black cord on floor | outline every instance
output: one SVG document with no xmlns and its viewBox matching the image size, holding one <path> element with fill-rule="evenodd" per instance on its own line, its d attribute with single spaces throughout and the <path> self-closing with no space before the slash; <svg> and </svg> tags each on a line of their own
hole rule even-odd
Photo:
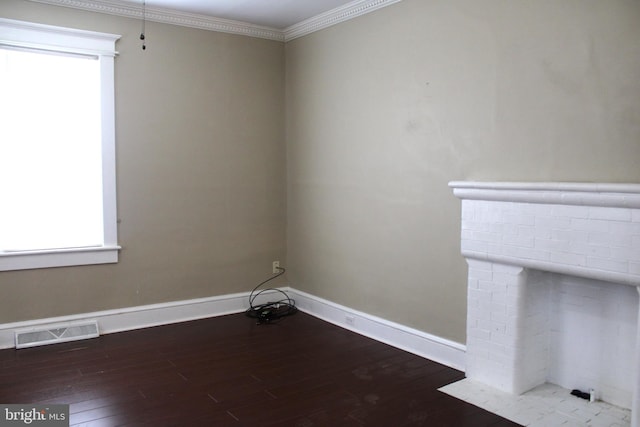
<svg viewBox="0 0 640 427">
<path fill-rule="evenodd" d="M 274 288 L 267 288 L 256 292 L 261 286 L 285 273 L 286 269 L 277 266 L 278 273 L 257 285 L 250 293 L 249 302 L 250 308 L 245 312 L 248 317 L 256 318 L 258 324 L 269 323 L 273 323 L 287 316 L 295 314 L 298 310 L 295 306 L 295 301 L 288 296 L 284 291 Z M 283 295 L 284 298 L 274 302 L 269 302 L 262 304 L 254 305 L 255 299 L 262 294 L 269 291 L 276 292 Z"/>
</svg>

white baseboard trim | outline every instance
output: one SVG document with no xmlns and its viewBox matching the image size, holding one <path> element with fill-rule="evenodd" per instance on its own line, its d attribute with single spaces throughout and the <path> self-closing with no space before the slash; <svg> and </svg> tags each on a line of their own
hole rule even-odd
<svg viewBox="0 0 640 427">
<path fill-rule="evenodd" d="M 15 330 L 24 331 L 51 324 L 60 325 L 88 320 L 97 320 L 101 334 L 105 334 L 175 323 L 243 312 L 248 308 L 249 292 L 132 307 L 10 323 L 0 324 L 0 349 L 15 347 Z M 466 346 L 452 341 L 337 304 L 292 288 L 282 288 L 294 300 L 299 310 L 313 316 L 349 330 L 456 369 L 464 371 Z M 263 298 L 268 299 L 270 293 L 265 293 Z"/>
<path fill-rule="evenodd" d="M 148 305 L 49 318 L 10 323 L 0 324 L 0 348 L 10 348 L 15 347 L 15 331 L 34 329 L 42 325 L 55 324 L 59 326 L 64 324 L 86 320 L 97 320 L 101 334 L 106 334 L 168 324 L 200 319 L 242 312 L 248 308 L 249 292 L 234 294 Z"/>
<path fill-rule="evenodd" d="M 295 289 L 289 289 L 290 296 L 294 299 L 299 310 L 336 325 L 392 346 L 462 371 L 465 371 L 466 346 L 462 344 L 436 336 L 396 323 L 331 302 Z"/>
</svg>

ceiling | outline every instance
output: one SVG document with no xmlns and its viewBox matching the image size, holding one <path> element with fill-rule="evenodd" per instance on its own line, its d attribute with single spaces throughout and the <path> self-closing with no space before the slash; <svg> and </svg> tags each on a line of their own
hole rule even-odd
<svg viewBox="0 0 640 427">
<path fill-rule="evenodd" d="M 286 42 L 345 21 L 350 20 L 401 1 L 402 0 L 31 0 L 36 2 L 91 11 L 149 21 L 241 35 Z"/>
<path fill-rule="evenodd" d="M 152 8 L 160 8 L 244 22 L 256 25 L 269 27 L 282 30 L 307 19 L 350 3 L 358 3 L 353 0 L 146 0 L 146 6 Z M 139 0 L 137 4 L 142 4 L 143 0 Z M 131 4 L 136 1 L 130 0 Z"/>
</svg>

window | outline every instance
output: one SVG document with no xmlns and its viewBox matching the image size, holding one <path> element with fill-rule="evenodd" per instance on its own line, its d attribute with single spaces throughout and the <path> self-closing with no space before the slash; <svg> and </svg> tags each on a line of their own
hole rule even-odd
<svg viewBox="0 0 640 427">
<path fill-rule="evenodd" d="M 115 177 L 114 65 L 116 35 L 83 31 L 4 19 L 0 19 L 0 271 L 117 262 L 118 258 Z"/>
</svg>

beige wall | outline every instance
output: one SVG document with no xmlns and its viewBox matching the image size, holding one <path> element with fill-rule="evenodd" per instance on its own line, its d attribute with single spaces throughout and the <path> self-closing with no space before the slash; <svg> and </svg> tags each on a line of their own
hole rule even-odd
<svg viewBox="0 0 640 427">
<path fill-rule="evenodd" d="M 451 179 L 640 182 L 640 2 L 633 0 L 500 1 L 488 0 L 408 0 L 293 41 L 287 44 L 148 22 L 148 51 L 140 51 L 140 21 L 17 0 L 0 1 L 0 16 L 121 34 L 116 63 L 116 92 L 119 235 L 123 248 L 119 264 L 0 273 L 0 323 L 245 291 L 269 273 L 272 259 L 285 263 L 292 286 L 336 302 L 460 342 L 465 341 L 466 265 L 459 254 L 459 203 L 446 185 Z"/>
<path fill-rule="evenodd" d="M 465 342 L 466 265 L 459 253 L 460 204 L 446 185 L 450 180 L 484 180 L 640 182 L 640 2 L 633 0 L 500 1 L 496 0 L 406 0 L 381 10 L 293 41 L 286 45 L 288 196 L 287 240 L 289 279 L 297 289 L 459 342 Z"/>
<path fill-rule="evenodd" d="M 285 263 L 285 229 L 284 48 L 283 43 L 154 23 L 147 23 L 147 50 L 142 52 L 139 37 L 141 23 L 136 20 L 17 0 L 1 0 L 0 17 L 120 34 L 121 38 L 116 47 L 120 54 L 116 59 L 116 110 L 119 240 L 122 247 L 119 264 L 9 272 L 0 273 L 0 323 L 247 291 L 271 273 L 271 262 L 277 259 Z"/>
</svg>

